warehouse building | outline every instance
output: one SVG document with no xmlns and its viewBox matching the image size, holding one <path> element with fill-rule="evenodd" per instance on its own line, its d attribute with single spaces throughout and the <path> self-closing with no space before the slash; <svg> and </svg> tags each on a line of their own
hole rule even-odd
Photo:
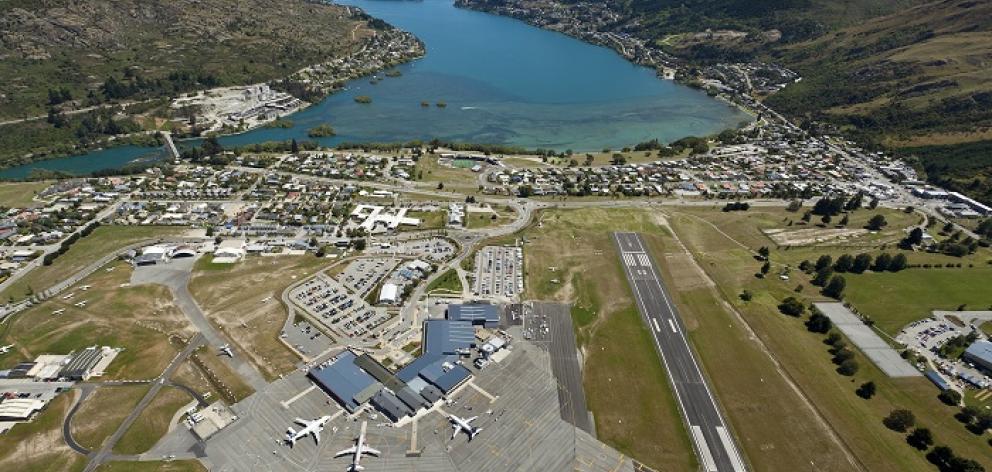
<svg viewBox="0 0 992 472">
<path fill-rule="evenodd" d="M 104 350 L 94 346 L 89 348 L 84 349 L 74 354 L 70 355 L 70 359 L 60 371 L 59 377 L 74 380 L 87 380 L 93 375 L 95 367 L 100 364 L 104 357 Z"/>
<path fill-rule="evenodd" d="M 977 367 L 986 371 L 992 373 L 992 342 L 982 340 L 978 340 L 971 344 L 965 351 L 963 356 L 965 360 L 971 362 Z"/>
<path fill-rule="evenodd" d="M 309 371 L 308 376 L 327 393 L 344 407 L 348 411 L 353 413 L 363 404 L 367 402 L 382 388 L 382 384 L 356 364 L 357 357 L 351 350 L 346 350 L 334 358 Z"/>
</svg>

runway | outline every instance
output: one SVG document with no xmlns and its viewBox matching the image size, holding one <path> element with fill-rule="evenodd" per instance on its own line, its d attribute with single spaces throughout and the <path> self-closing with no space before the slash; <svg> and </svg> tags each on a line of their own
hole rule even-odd
<svg viewBox="0 0 992 472">
<path fill-rule="evenodd" d="M 625 273 L 634 293 L 639 311 L 652 335 L 666 369 L 702 469 L 707 472 L 743 472 L 747 470 L 743 460 L 701 371 L 684 334 L 683 324 L 663 285 L 662 279 L 640 235 L 636 233 L 614 233 L 614 239 Z"/>
</svg>

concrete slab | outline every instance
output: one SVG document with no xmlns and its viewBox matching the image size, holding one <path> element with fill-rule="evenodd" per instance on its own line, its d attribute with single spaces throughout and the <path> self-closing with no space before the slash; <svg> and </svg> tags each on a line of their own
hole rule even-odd
<svg viewBox="0 0 992 472">
<path fill-rule="evenodd" d="M 860 349 L 889 377 L 911 377 L 922 376 L 922 374 L 904 359 L 857 316 L 841 303 L 836 302 L 813 304 L 822 312 Z"/>
</svg>

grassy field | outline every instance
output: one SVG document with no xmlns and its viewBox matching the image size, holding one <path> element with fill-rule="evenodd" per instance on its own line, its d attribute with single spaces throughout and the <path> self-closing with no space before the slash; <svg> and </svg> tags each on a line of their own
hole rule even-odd
<svg viewBox="0 0 992 472">
<path fill-rule="evenodd" d="M 130 462 L 106 462 L 96 469 L 97 472 L 205 472 L 208 470 L 196 460 L 183 460 L 181 461 L 152 461 Z"/>
<path fill-rule="evenodd" d="M 417 175 L 419 181 L 432 183 L 443 183 L 444 190 L 465 193 L 478 193 L 478 173 L 473 172 L 469 169 L 440 165 L 438 162 L 438 157 L 434 155 L 426 155 L 418 159 L 414 175 Z"/>
<path fill-rule="evenodd" d="M 62 421 L 69 409 L 74 393 L 64 393 L 54 399 L 31 423 L 19 424 L 3 436 L 0 442 L 0 469 L 21 472 L 45 472 L 54 470 L 71 471 L 81 471 L 86 463 L 86 458 L 77 454 L 67 447 L 62 438 L 61 429 Z"/>
<path fill-rule="evenodd" d="M 211 385 L 214 392 L 231 404 L 244 399 L 254 393 L 254 389 L 243 380 L 241 376 L 225 363 L 215 349 L 208 346 L 203 346 L 196 350 L 191 358 L 191 363 L 196 366 L 198 371 Z"/>
<path fill-rule="evenodd" d="M 139 384 L 121 386 L 101 387 L 87 398 L 73 417 L 71 427 L 73 437 L 79 444 L 92 450 L 98 449 L 116 430 L 148 391 L 151 386 Z"/>
<path fill-rule="evenodd" d="M 480 228 L 484 228 L 508 224 L 516 218 L 516 212 L 508 205 L 501 208 L 493 208 L 493 212 L 468 212 L 465 219 L 465 227 L 471 229 Z"/>
<path fill-rule="evenodd" d="M 0 184 L 0 206 L 11 208 L 22 208 L 31 206 L 36 202 L 33 202 L 33 196 L 39 191 L 49 186 L 52 182 L 46 181 L 7 183 Z"/>
<path fill-rule="evenodd" d="M 400 231 L 414 231 L 421 230 L 440 229 L 445 227 L 447 223 L 447 211 L 440 210 L 438 211 L 413 211 L 407 212 L 406 216 L 410 218 L 417 218 L 421 220 L 420 226 L 400 226 Z"/>
<path fill-rule="evenodd" d="M 992 306 L 992 266 L 970 268 L 910 269 L 895 273 L 867 273 L 848 277 L 847 298 L 859 311 L 875 320 L 878 327 L 894 336 L 902 327 L 915 320 L 929 317 L 932 310 L 956 310 L 961 304 L 970 310 L 989 310 Z"/>
<path fill-rule="evenodd" d="M 24 298 L 30 291 L 39 292 L 50 287 L 59 281 L 103 257 L 107 254 L 125 246 L 144 240 L 164 237 L 180 233 L 182 228 L 175 227 L 134 226 L 100 226 L 88 236 L 80 239 L 64 254 L 59 257 L 49 266 L 40 266 L 27 274 L 0 294 L 0 298 L 5 299 L 12 297 L 16 299 Z"/>
<path fill-rule="evenodd" d="M 113 452 L 121 454 L 141 454 L 151 449 L 159 439 L 163 437 L 168 430 L 169 423 L 176 412 L 193 400 L 185 391 L 172 387 L 165 387 L 159 391 L 141 414 L 115 445 Z"/>
<path fill-rule="evenodd" d="M 33 358 L 42 353 L 64 354 L 94 345 L 118 347 L 124 349 L 109 367 L 103 378 L 116 379 L 146 379 L 158 376 L 178 350 L 169 340 L 169 334 L 173 333 L 185 338 L 192 334 L 192 328 L 188 321 L 173 303 L 166 287 L 152 285 L 121 287 L 130 277 L 130 266 L 122 261 L 110 264 L 114 271 L 99 270 L 76 285 L 91 285 L 90 289 L 84 292 L 73 287 L 65 293 L 75 293 L 74 299 L 66 300 L 60 297 L 46 301 L 19 314 L 1 328 L 0 338 L 6 344 L 15 344 L 17 355 L 7 355 L 0 359 L 0 366 L 8 367 L 20 360 Z M 84 309 L 74 305 L 78 301 L 88 301 Z M 55 317 L 51 314 L 58 309 L 65 309 L 64 313 Z"/>
<path fill-rule="evenodd" d="M 585 297 L 586 309 L 592 319 L 583 321 L 577 328 L 584 357 L 584 388 L 589 408 L 594 414 L 598 437 L 622 452 L 660 470 L 692 470 L 695 466 L 695 459 L 662 367 L 647 330 L 640 321 L 632 297 L 614 253 L 610 235 L 610 229 L 623 229 L 653 231 L 657 229 L 647 213 L 633 213 L 621 210 L 588 209 L 584 210 L 545 212 L 542 227 L 533 226 L 525 231 L 528 241 L 524 248 L 526 273 L 528 278 L 526 298 L 573 302 L 582 291 L 593 290 L 596 296 Z M 510 236 L 492 244 L 511 241 L 515 236 Z M 559 267 L 558 271 L 551 272 L 548 267 Z"/>
<path fill-rule="evenodd" d="M 455 269 L 449 269 L 429 284 L 426 289 L 427 292 L 440 291 L 450 293 L 462 293 L 463 287 Z"/>
<path fill-rule="evenodd" d="M 284 289 L 296 281 L 314 273 L 320 268 L 329 264 L 328 260 L 309 256 L 281 256 L 277 257 L 251 257 L 240 263 L 220 268 L 200 260 L 195 268 L 189 285 L 192 294 L 210 320 L 232 340 L 236 355 L 245 355 L 269 381 L 291 371 L 300 359 L 282 343 L 279 337 L 287 314 L 286 309 L 281 302 L 281 295 Z M 251 287 L 250 294 L 246 294 L 244 287 Z"/>
<path fill-rule="evenodd" d="M 979 461 L 989 467 L 988 446 L 984 440 L 969 433 L 953 417 L 954 409 L 938 402 L 936 388 L 924 379 L 891 379 L 885 376 L 858 352 L 856 359 L 862 367 L 854 377 L 845 377 L 836 373 L 822 336 L 808 333 L 800 320 L 779 314 L 776 305 L 787 296 L 797 296 L 793 289 L 797 283 L 809 284 L 807 280 L 797 274 L 787 283 L 773 277 L 761 279 L 752 276 L 761 264 L 752 257 L 752 252 L 769 241 L 761 239 L 760 222 L 776 216 L 760 215 L 764 210 L 745 216 L 735 215 L 736 224 L 728 224 L 726 220 L 731 217 L 718 211 L 676 209 L 670 220 L 677 233 L 715 284 L 720 296 L 719 303 L 727 303 L 737 311 L 777 360 L 782 369 L 797 385 L 839 436 L 865 469 L 875 471 L 929 471 L 933 469 L 922 454 L 908 446 L 903 435 L 888 430 L 880 421 L 894 408 L 908 408 L 916 414 L 917 422 L 931 429 L 938 444 L 946 444 L 959 454 Z M 705 348 L 706 339 L 694 334 L 692 339 L 700 345 L 699 351 L 720 393 L 720 397 L 734 418 L 733 408 L 720 385 L 722 376 L 717 375 L 707 357 L 721 350 L 734 352 L 717 343 L 717 348 Z M 853 391 L 865 381 L 874 381 L 878 387 L 878 395 L 867 401 L 856 396 Z M 791 250 L 772 250 L 771 261 L 776 262 L 796 257 Z M 793 447 L 800 436 L 783 434 L 779 440 L 781 447 Z M 745 288 L 755 295 L 752 301 L 744 302 L 738 296 Z M 750 442 L 739 423 L 734 422 L 746 445 Z M 752 461 L 756 461 L 753 449 L 745 446 Z M 804 452 L 817 447 L 799 447 Z"/>
</svg>

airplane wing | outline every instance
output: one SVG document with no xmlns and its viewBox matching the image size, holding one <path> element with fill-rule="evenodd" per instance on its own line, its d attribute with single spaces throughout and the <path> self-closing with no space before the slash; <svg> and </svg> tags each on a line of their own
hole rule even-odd
<svg viewBox="0 0 992 472">
<path fill-rule="evenodd" d="M 461 428 L 456 425 L 453 431 L 451 438 L 453 441 L 458 434 Z"/>
<path fill-rule="evenodd" d="M 343 450 L 340 451 L 335 454 L 334 457 L 339 457 L 347 455 L 352 455 L 356 453 L 357 449 L 354 445 L 353 447 Z"/>
<path fill-rule="evenodd" d="M 316 442 L 318 445 L 320 442 L 320 429 L 314 429 L 311 434 L 313 435 Z"/>
<path fill-rule="evenodd" d="M 382 453 L 381 452 L 375 449 L 365 446 L 364 445 L 361 452 L 364 454 L 368 454 L 379 457 L 378 456 Z"/>
<path fill-rule="evenodd" d="M 294 422 L 302 426 L 308 426 L 308 424 L 309 422 L 301 418 L 296 418 L 295 417 Z"/>
<path fill-rule="evenodd" d="M 470 423 L 476 419 L 478 418 L 478 416 L 475 416 L 468 418 L 464 420 L 466 423 Z"/>
</svg>

